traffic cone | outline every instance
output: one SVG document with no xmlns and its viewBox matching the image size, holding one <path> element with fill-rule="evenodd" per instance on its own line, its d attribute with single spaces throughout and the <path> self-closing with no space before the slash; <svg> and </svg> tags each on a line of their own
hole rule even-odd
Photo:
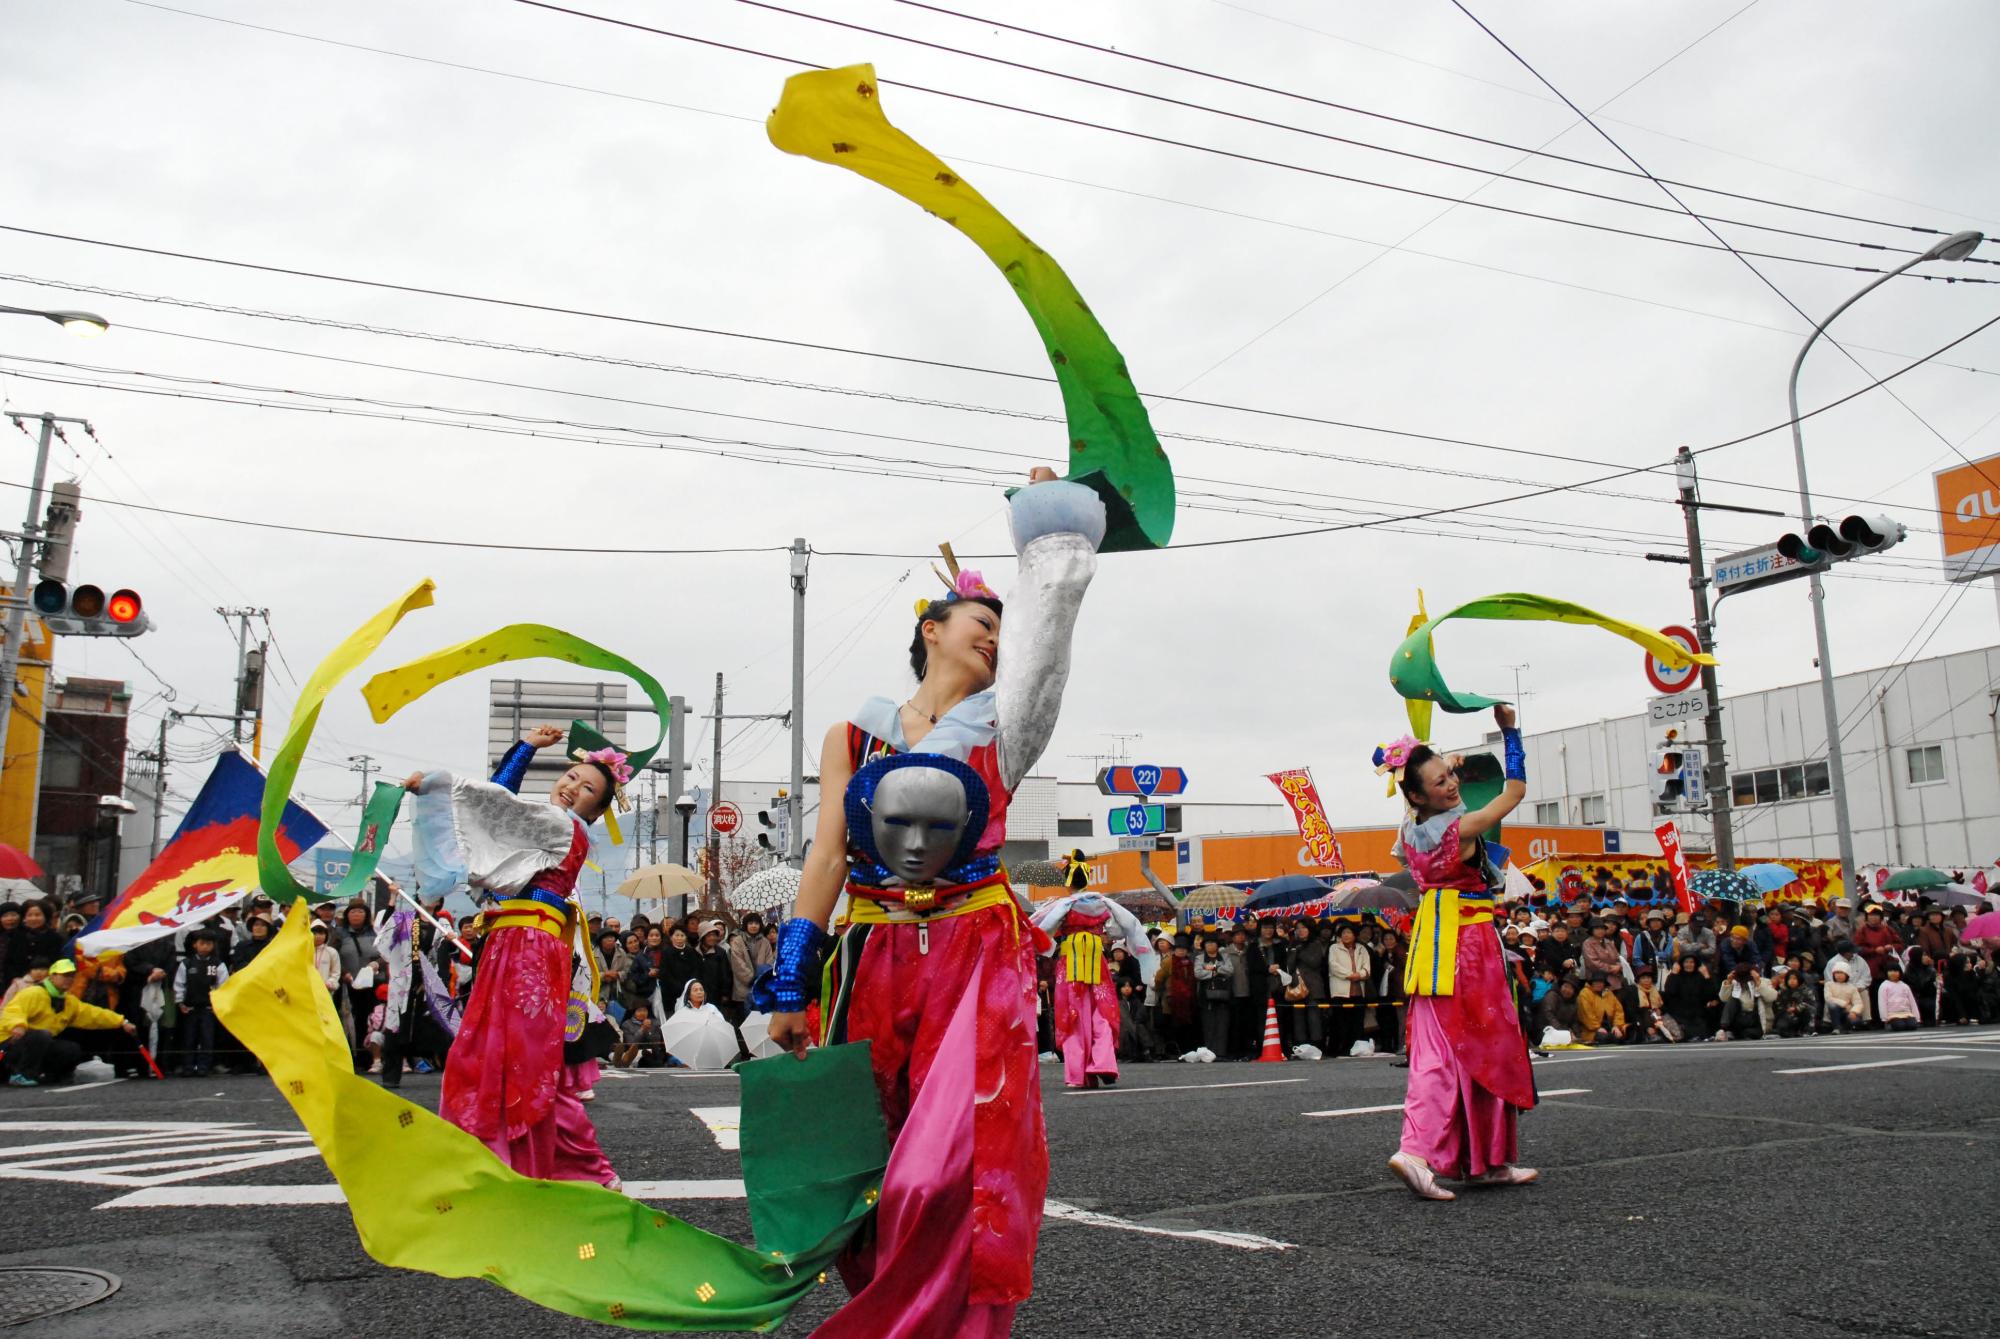
<svg viewBox="0 0 2000 1339">
<path fill-rule="evenodd" d="M 1258 1062 L 1285 1062 L 1287 1058 L 1280 1045 L 1279 1029 L 1274 1000 L 1267 1000 L 1267 1014 L 1263 1037 L 1262 1052 L 1258 1058 Z"/>
</svg>

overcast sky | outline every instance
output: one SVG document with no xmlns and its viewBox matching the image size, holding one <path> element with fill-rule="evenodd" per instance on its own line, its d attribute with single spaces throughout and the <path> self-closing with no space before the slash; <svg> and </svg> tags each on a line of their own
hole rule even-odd
<svg viewBox="0 0 2000 1339">
<path fill-rule="evenodd" d="M 568 546 L 568 553 L 510 553 L 299 535 L 87 504 L 72 575 L 141 589 L 159 628 L 131 645 L 65 639 L 59 670 L 131 679 L 149 738 L 170 684 L 182 709 L 227 703 L 236 647 L 216 605 L 268 606 L 285 660 L 270 684 L 273 739 L 313 663 L 360 620 L 426 574 L 439 592 L 382 654 L 385 666 L 510 621 L 549 621 L 627 653 L 705 709 L 716 671 L 729 674 L 731 712 L 777 710 L 788 698 L 789 593 L 782 553 L 608 557 L 592 546 L 703 549 L 811 544 L 809 741 L 871 693 L 905 695 L 911 602 L 936 587 L 921 555 L 947 539 L 964 555 L 1006 551 L 1002 483 L 1064 448 L 1053 384 L 594 318 L 530 312 L 0 232 L 0 304 L 97 308 L 117 327 L 89 344 L 19 318 L 0 325 L 7 406 L 90 418 L 100 435 L 55 462 L 96 498 L 377 535 Z M 1177 542 L 1253 536 L 1483 501 L 1585 480 L 1784 422 L 1786 372 L 1808 324 L 1730 254 L 1458 205 L 1459 198 L 1713 245 L 1689 218 L 1500 179 L 1522 154 L 876 0 L 796 0 L 815 14 L 1481 168 L 1445 168 L 720 0 L 577 0 L 577 7 L 817 64 L 876 63 L 891 119 L 953 164 L 1066 268 L 1126 355 L 1140 390 L 1240 408 L 1153 405 L 1184 492 Z M 0 223 L 107 241 L 1043 377 L 1048 364 L 1008 286 L 963 238 L 873 184 L 771 148 L 761 125 L 792 65 L 495 0 L 373 2 L 0 0 L 9 57 L 0 78 Z M 1191 770 L 1199 799 L 1267 799 L 1264 772 L 1310 764 L 1341 824 L 1391 821 L 1367 754 L 1405 726 L 1384 670 L 1423 586 L 1433 612 L 1495 590 L 1543 591 L 1655 626 L 1690 617 L 1684 572 L 1637 556 L 1681 545 L 1670 474 L 1645 475 L 1419 524 L 1106 558 L 1083 614 L 1065 715 L 1042 769 L 1078 779 L 1115 733 L 1144 734 L 1134 754 Z M 1716 224 L 1741 249 L 1866 266 L 1933 239 L 1877 222 L 1952 230 L 2000 223 L 2000 158 L 1992 153 L 2000 8 L 1980 1 L 1473 2 L 1474 11 L 1656 176 L 1866 219 L 1855 221 L 1675 188 L 1700 211 L 1837 240 Z M 1447 0 L 962 2 L 1025 27 L 1602 165 L 1624 161 Z M 1875 504 L 1914 527 L 1903 547 L 1829 582 L 1834 664 L 1846 671 L 1993 642 L 1991 590 L 1941 584 L 1929 478 L 1940 464 L 2000 451 L 2000 332 L 1984 333 L 1879 391 L 1805 425 L 1815 492 Z M 1521 670 L 1530 729 L 1635 712 L 1648 694 L 1635 647 L 1583 629 L 1459 623 L 1441 637 L 1440 662 L 1456 687 L 1507 692 Z M 2000 314 L 2000 288 L 1903 280 L 1868 298 L 1834 328 L 1866 371 L 1823 342 L 1802 379 L 1807 407 L 1831 400 Z M 329 708 L 303 794 L 352 795 L 346 755 L 366 751 L 393 769 L 480 765 L 486 687 L 470 680 L 375 728 L 350 684 Z M 1725 692 L 1796 683 L 1814 674 L 1806 591 L 1801 583 L 1728 601 L 1719 616 Z M 555 419 L 582 442 L 49 384 L 28 375 L 298 404 L 282 390 L 436 407 L 407 414 L 492 428 Z M 1790 439 L 1778 431 L 1703 458 L 1708 499 L 1793 507 Z M 1754 261 L 1815 318 L 1868 281 L 1854 270 Z M 1647 181 L 1540 158 L 1518 174 L 1673 209 Z M 730 728 L 727 773 L 769 781 L 787 766 L 780 730 Z M 1442 201 L 1057 122 L 1027 108 L 1448 197 Z M 425 334 L 411 339 L 83 292 L 84 286 Z M 1711 554 L 1774 537 L 1779 520 L 1714 515 Z M 4 481 L 26 482 L 31 444 L 9 430 Z M 1515 453 L 1303 421 L 1309 417 L 1513 449 Z M 2000 280 L 2000 267 L 1937 264 L 1934 271 Z M 976 95 L 1008 110 L 912 90 L 905 83 Z M 193 755 L 209 732 L 186 724 L 173 743 Z M 907 476 L 809 471 L 800 459 Z M 1012 559 L 977 563 L 1004 591 Z M 355 813 L 315 798 L 337 830 Z M 176 769 L 188 795 L 206 766 Z"/>
</svg>

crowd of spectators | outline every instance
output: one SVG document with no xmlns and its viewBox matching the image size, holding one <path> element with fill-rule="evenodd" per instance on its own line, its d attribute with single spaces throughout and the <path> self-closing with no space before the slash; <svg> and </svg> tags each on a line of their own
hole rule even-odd
<svg viewBox="0 0 2000 1339">
<path fill-rule="evenodd" d="M 1907 1029 L 2000 1022 L 2000 980 L 1992 950 L 1961 942 L 1968 911 L 1917 901 L 1912 905 L 1827 903 L 1709 904 L 1691 915 L 1616 896 L 1583 895 L 1566 906 L 1540 894 L 1505 908 L 1501 932 L 1530 1041 L 1603 1045 L 1785 1038 L 1869 1028 Z M 260 894 L 193 928 L 99 960 L 77 953 L 73 940 L 99 908 L 89 897 L 62 909 L 52 899 L 0 903 L 0 1076 L 15 1087 L 65 1082 L 83 1060 L 96 1056 L 123 1077 L 261 1071 L 215 1017 L 212 995 L 268 945 L 283 916 Z M 1119 1056 L 1128 1062 L 1172 1059 L 1204 1048 L 1220 1061 L 1253 1061 L 1262 1053 L 1267 1012 L 1275 1012 L 1283 1052 L 1308 1045 L 1329 1059 L 1402 1050 L 1404 939 L 1392 925 L 1374 918 L 1244 920 L 1157 934 L 1151 979 L 1123 943 L 1107 957 L 1120 1009 Z M 752 912 L 737 922 L 704 913 L 655 922 L 642 912 L 628 919 L 589 915 L 607 1018 L 593 1035 L 594 1055 L 625 1066 L 676 1065 L 661 1040 L 661 1023 L 679 1009 L 713 1003 L 730 1023 L 742 1023 L 753 978 L 775 957 L 776 928 Z M 378 1073 L 385 1084 L 442 1067 L 450 1038 L 420 999 L 427 974 L 461 1006 L 478 971 L 479 941 L 473 917 L 458 921 L 435 902 L 416 924 L 409 952 L 427 958 L 433 972 L 409 971 L 407 1008 L 389 1011 L 386 914 L 361 900 L 312 906 L 315 965 L 344 1024 L 357 1073 Z M 1054 959 L 1044 959 L 1040 1049 L 1055 1050 L 1050 999 Z M 394 902 L 386 881 L 376 892 L 382 908 Z"/>
<path fill-rule="evenodd" d="M 120 1078 L 262 1072 L 260 1065 L 215 1017 L 213 994 L 257 957 L 285 920 L 269 898 L 257 894 L 201 924 L 120 953 L 94 959 L 77 951 L 74 940 L 99 908 L 94 897 L 61 909 L 52 899 L 0 903 L 0 981 L 6 984 L 0 1011 L 0 1076 L 13 1087 L 63 1084 L 86 1059 L 103 1059 Z M 311 906 L 315 968 L 343 1022 L 357 1074 L 377 1073 L 386 1086 L 399 1086 L 406 1069 L 427 1073 L 442 1068 L 451 1038 L 424 999 L 426 977 L 436 982 L 443 998 L 463 1007 L 477 973 L 481 946 L 475 917 L 455 918 L 434 900 L 412 926 L 412 971 L 392 974 L 387 961 L 389 909 L 398 903 L 393 885 L 384 879 L 375 886 L 376 906 L 362 900 Z M 655 922 L 642 912 L 628 919 L 590 914 L 587 934 L 597 956 L 606 1019 L 593 1030 L 593 1056 L 636 1067 L 676 1064 L 661 1041 L 660 1022 L 679 1008 L 714 1004 L 731 1023 L 741 1023 L 754 976 L 775 956 L 776 929 L 753 912 L 737 921 L 709 914 Z M 408 982 L 402 1009 L 388 1009 L 391 977 Z M 414 967 L 419 955 L 429 961 L 429 973 Z"/>
<path fill-rule="evenodd" d="M 1566 906 L 1539 894 L 1504 909 L 1501 932 L 1525 1029 L 1532 1043 L 1606 1045 L 1786 1038 L 1873 1028 L 1897 1030 L 2000 1022 L 2000 978 L 1991 949 L 1961 942 L 1969 911 L 1918 900 L 1912 905 L 1865 904 L 1857 918 L 1846 900 L 1771 905 L 1712 903 L 1688 914 L 1624 897 L 1584 895 Z M 1205 1047 L 1218 1060 L 1249 1061 L 1261 1055 L 1267 1010 L 1275 1010 L 1283 1051 L 1309 1044 L 1327 1058 L 1398 1053 L 1402 1047 L 1404 940 L 1393 926 L 1367 917 L 1327 920 L 1246 918 L 1236 925 L 1204 926 L 1156 936 L 1157 964 L 1149 981 L 1121 944 L 1110 953 L 1121 1011 L 1119 1057 L 1129 1061 L 1173 1059 Z M 1052 1049 L 1045 992 L 1043 1050 Z"/>
</svg>

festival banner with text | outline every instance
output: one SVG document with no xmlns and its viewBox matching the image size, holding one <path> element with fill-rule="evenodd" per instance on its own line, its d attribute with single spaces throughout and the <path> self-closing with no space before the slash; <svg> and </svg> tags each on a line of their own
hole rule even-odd
<svg viewBox="0 0 2000 1339">
<path fill-rule="evenodd" d="M 1339 844 L 1326 815 L 1309 770 L 1302 768 L 1267 774 L 1267 778 L 1280 789 L 1291 809 L 1310 864 L 1328 870 L 1341 871 L 1345 868 Z"/>
</svg>

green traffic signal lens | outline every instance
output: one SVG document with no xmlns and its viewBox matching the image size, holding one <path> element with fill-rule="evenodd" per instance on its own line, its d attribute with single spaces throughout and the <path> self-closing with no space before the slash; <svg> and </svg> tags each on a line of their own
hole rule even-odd
<svg viewBox="0 0 2000 1339">
<path fill-rule="evenodd" d="M 68 604 L 68 592 L 64 583 L 54 579 L 44 579 L 35 586 L 31 599 L 32 606 L 38 614 L 46 616 L 61 614 Z"/>
</svg>

